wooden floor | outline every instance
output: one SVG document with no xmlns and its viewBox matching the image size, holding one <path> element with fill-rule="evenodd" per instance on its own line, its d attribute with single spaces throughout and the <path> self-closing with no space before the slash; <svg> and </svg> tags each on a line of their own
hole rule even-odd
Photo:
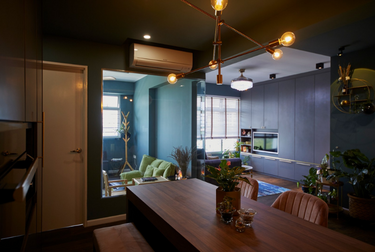
<svg viewBox="0 0 375 252">
<path fill-rule="evenodd" d="M 110 224 L 85 228 L 82 226 L 78 226 L 51 231 L 43 233 L 39 238 L 41 244 L 34 248 L 26 251 L 36 252 L 38 251 L 47 252 L 93 252 L 93 229 L 111 225 L 120 224 L 121 222 Z M 371 244 L 375 246 L 375 223 L 362 222 L 351 218 L 348 215 L 345 211 L 340 214 L 339 219 L 337 219 L 335 214 L 329 216 L 329 221 L 328 228 L 335 230 L 339 232 Z M 301 189 L 296 187 L 296 183 L 290 181 L 259 174 L 254 172 L 254 178 L 261 181 L 298 191 L 302 191 Z M 8 252 L 19 251 L 19 242 L 13 239 L 10 241 L 0 241 L 0 251 Z M 278 195 L 272 195 L 258 198 L 258 201 L 269 206 L 274 202 Z M 32 238 L 30 243 L 32 246 Z"/>
</svg>

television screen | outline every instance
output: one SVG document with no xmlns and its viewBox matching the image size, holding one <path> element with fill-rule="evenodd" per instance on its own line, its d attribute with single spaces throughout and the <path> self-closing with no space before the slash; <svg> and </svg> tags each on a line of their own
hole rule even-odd
<svg viewBox="0 0 375 252">
<path fill-rule="evenodd" d="M 275 154 L 278 154 L 278 148 L 279 142 L 278 137 L 278 133 L 266 132 L 253 132 L 253 151 L 258 152 L 267 152 Z"/>
</svg>

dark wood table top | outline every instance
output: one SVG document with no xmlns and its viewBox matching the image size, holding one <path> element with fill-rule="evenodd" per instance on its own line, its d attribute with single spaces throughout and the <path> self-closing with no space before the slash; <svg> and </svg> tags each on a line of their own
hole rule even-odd
<svg viewBox="0 0 375 252">
<path fill-rule="evenodd" d="M 241 202 L 243 208 L 252 208 L 258 212 L 255 216 L 252 228 L 247 228 L 243 234 L 235 231 L 234 222 L 228 225 L 220 221 L 220 216 L 215 212 L 216 186 L 197 179 L 185 180 L 139 186 L 127 187 L 127 196 L 129 201 L 150 220 L 152 224 L 158 228 L 180 251 L 288 251 L 375 251 L 375 247 L 371 245 L 329 229 L 309 222 L 258 202 L 242 197 Z"/>
</svg>

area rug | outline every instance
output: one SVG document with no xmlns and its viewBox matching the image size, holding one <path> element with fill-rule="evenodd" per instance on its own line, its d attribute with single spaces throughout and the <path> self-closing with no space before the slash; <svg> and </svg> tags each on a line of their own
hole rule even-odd
<svg viewBox="0 0 375 252">
<path fill-rule="evenodd" d="M 286 188 L 285 188 L 270 184 L 262 181 L 258 181 L 259 187 L 258 194 L 258 198 L 260 197 L 272 195 L 279 194 L 286 191 L 291 190 Z"/>
</svg>

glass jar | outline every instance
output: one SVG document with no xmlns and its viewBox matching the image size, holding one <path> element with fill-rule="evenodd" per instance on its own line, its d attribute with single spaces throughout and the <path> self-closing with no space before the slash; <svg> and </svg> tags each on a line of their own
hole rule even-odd
<svg viewBox="0 0 375 252">
<path fill-rule="evenodd" d="M 235 227 L 236 231 L 241 233 L 244 232 L 246 227 L 244 223 L 242 218 L 241 217 L 237 219 L 235 223 Z"/>
<path fill-rule="evenodd" d="M 249 208 L 247 209 L 241 208 L 238 212 L 240 216 L 240 220 L 241 218 L 243 223 L 246 227 L 251 227 L 251 225 L 253 221 L 254 215 L 258 213 L 253 209 Z"/>
</svg>

